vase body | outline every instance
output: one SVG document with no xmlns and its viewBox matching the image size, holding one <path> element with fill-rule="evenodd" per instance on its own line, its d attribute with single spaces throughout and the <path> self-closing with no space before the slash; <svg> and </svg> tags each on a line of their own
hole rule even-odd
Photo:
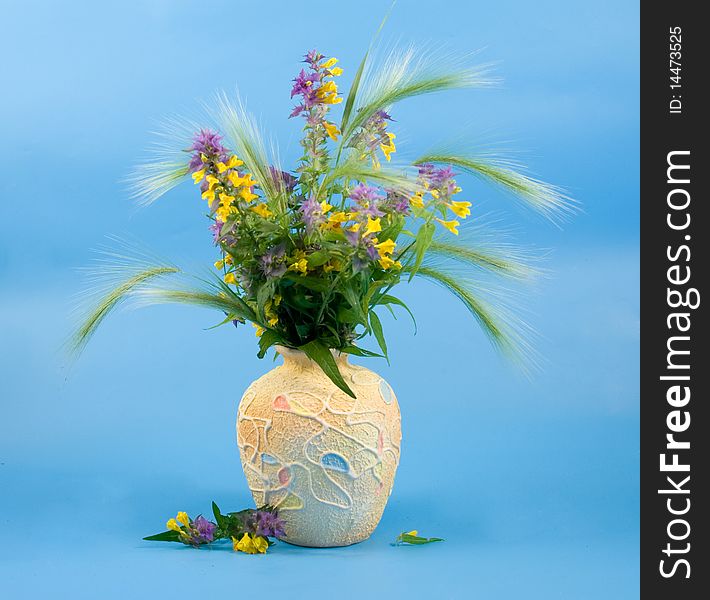
<svg viewBox="0 0 710 600">
<path fill-rule="evenodd" d="M 300 351 L 277 347 L 285 362 L 252 383 L 243 395 L 238 409 L 237 438 L 243 469 L 257 507 L 267 504 L 277 506 L 285 522 L 285 541 L 302 546 L 324 547 L 348 545 L 362 541 L 370 535 L 380 520 L 392 488 L 399 460 L 401 436 L 400 413 L 395 394 L 383 378 L 366 368 L 349 364 L 346 355 L 335 355 L 339 370 L 357 398 L 352 398 L 337 388 L 315 363 Z"/>
</svg>

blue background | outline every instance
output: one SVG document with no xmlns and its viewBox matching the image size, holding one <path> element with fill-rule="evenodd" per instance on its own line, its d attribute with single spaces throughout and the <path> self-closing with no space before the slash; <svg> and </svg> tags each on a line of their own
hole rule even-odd
<svg viewBox="0 0 710 600">
<path fill-rule="evenodd" d="M 295 157 L 299 124 L 288 120 L 289 84 L 310 46 L 340 58 L 348 82 L 386 7 L 386 3 L 180 2 L 0 2 L 2 68 L 0 168 L 0 576 L 5 598 L 145 598 L 153 596 L 288 593 L 290 597 L 388 597 L 629 599 L 638 596 L 639 499 L 638 76 L 638 6 L 636 2 L 502 1 L 492 3 L 399 1 L 385 30 L 384 39 L 467 51 L 482 48 L 481 61 L 495 60 L 505 83 L 496 90 L 458 92 L 408 101 L 394 109 L 399 156 L 405 159 L 464 128 L 482 142 L 508 141 L 537 175 L 565 187 L 583 203 L 583 212 L 559 229 L 509 203 L 509 199 L 464 177 L 462 183 L 478 215 L 492 214 L 517 227 L 516 241 L 551 250 L 546 265 L 551 274 L 519 298 L 531 322 L 541 333 L 542 370 L 529 381 L 496 355 L 461 306 L 443 291 L 420 281 L 400 292 L 418 316 L 418 335 L 404 318 L 385 321 L 394 364 L 370 362 L 396 389 L 403 413 L 404 446 L 394 491 L 380 526 L 370 540 L 350 548 L 311 550 L 279 544 L 265 557 L 236 556 L 228 546 L 202 550 L 141 542 L 178 510 L 207 511 L 213 498 L 227 511 L 251 505 L 234 441 L 235 406 L 249 382 L 272 366 L 256 359 L 252 328 L 204 331 L 217 315 L 193 308 L 162 307 L 118 314 L 107 321 L 78 363 L 70 367 L 60 347 L 70 328 L 69 313 L 84 282 L 75 268 L 88 264 L 107 234 L 131 235 L 160 254 L 207 264 L 214 259 L 199 201 L 187 184 L 148 209 L 136 210 L 119 181 L 141 155 L 158 120 L 165 114 L 194 111 L 218 89 L 239 90 L 281 143 L 285 160 Z M 391 547 L 397 533 L 414 528 L 447 541 L 426 547 Z"/>
</svg>

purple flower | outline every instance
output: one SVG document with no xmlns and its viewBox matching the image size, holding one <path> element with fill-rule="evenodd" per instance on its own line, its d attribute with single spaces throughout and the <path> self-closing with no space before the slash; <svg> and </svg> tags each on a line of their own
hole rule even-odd
<svg viewBox="0 0 710 600">
<path fill-rule="evenodd" d="M 291 98 L 297 95 L 314 95 L 313 90 L 314 84 L 320 83 L 321 76 L 318 72 L 307 73 L 302 69 L 294 80 L 294 84 L 291 91 Z"/>
<path fill-rule="evenodd" d="M 199 541 L 199 543 L 208 543 L 214 541 L 214 533 L 216 529 L 216 524 L 206 519 L 201 514 L 192 522 L 193 534 Z"/>
<path fill-rule="evenodd" d="M 313 49 L 306 54 L 304 62 L 308 63 L 311 67 L 315 69 L 318 64 L 325 56 L 317 51 L 318 50 Z"/>
<path fill-rule="evenodd" d="M 259 535 L 265 537 L 274 537 L 279 538 L 285 536 L 284 523 L 282 519 L 278 517 L 276 512 L 257 510 L 253 514 L 249 520 L 248 526 L 253 534 Z"/>
<path fill-rule="evenodd" d="M 347 228 L 344 233 L 346 239 L 350 244 L 354 246 L 358 246 L 360 239 L 360 235 L 358 231 L 353 231 Z"/>
<path fill-rule="evenodd" d="M 361 127 L 352 138 L 347 146 L 364 149 L 373 152 L 382 144 L 386 145 L 390 145 L 390 139 L 387 132 L 387 121 L 393 120 L 389 114 L 383 110 L 379 110 L 374 113 L 365 121 Z"/>
<path fill-rule="evenodd" d="M 419 166 L 419 176 L 423 179 L 428 182 L 431 187 L 438 188 L 447 183 L 448 185 L 455 175 L 450 166 L 439 168 L 430 163 L 425 163 L 420 165 Z"/>
<path fill-rule="evenodd" d="M 305 224 L 307 233 L 312 233 L 317 227 L 321 223 L 325 221 L 321 205 L 315 198 L 311 197 L 303 202 L 299 210 L 301 212 L 303 220 Z"/>
<path fill-rule="evenodd" d="M 189 165 L 190 171 L 196 171 L 202 168 L 203 164 L 201 155 L 203 154 L 208 157 L 217 159 L 222 161 L 227 160 L 228 152 L 221 142 L 223 137 L 216 132 L 208 129 L 202 129 L 193 136 L 193 144 L 188 150 L 193 152 Z"/>
<path fill-rule="evenodd" d="M 262 271 L 267 278 L 274 278 L 282 276 L 286 272 L 287 268 L 284 260 L 285 256 L 285 244 L 279 244 L 269 249 L 260 259 L 260 267 Z"/>
<path fill-rule="evenodd" d="M 321 73 L 315 72 L 307 73 L 302 69 L 294 80 L 294 84 L 291 91 L 291 98 L 298 95 L 303 99 L 302 103 L 296 106 L 289 117 L 297 116 L 302 112 L 311 108 L 320 102 L 317 93 L 322 77 Z"/>
<path fill-rule="evenodd" d="M 349 195 L 351 199 L 357 202 L 374 202 L 381 198 L 381 196 L 378 189 L 374 187 L 360 183 L 352 189 Z"/>
<path fill-rule="evenodd" d="M 379 254 L 378 250 L 374 245 L 371 240 L 367 239 L 365 242 L 366 253 L 371 260 L 376 260 L 379 258 Z"/>
<path fill-rule="evenodd" d="M 362 215 L 372 218 L 382 217 L 385 214 L 378 208 L 378 204 L 383 198 L 378 189 L 364 184 L 360 183 L 350 191 L 349 198 L 356 202 L 358 206 L 355 211 Z"/>
<path fill-rule="evenodd" d="M 379 206 L 387 211 L 402 215 L 408 215 L 410 208 L 408 197 L 406 195 L 394 190 L 387 190 L 387 196 L 383 203 Z"/>
<path fill-rule="evenodd" d="M 220 237 L 222 228 L 224 224 L 221 220 L 217 220 L 209 226 L 209 230 L 213 233 L 213 241 L 216 246 Z"/>
<path fill-rule="evenodd" d="M 298 180 L 288 172 L 282 171 L 272 166 L 269 167 L 269 172 L 272 179 L 277 186 L 281 185 L 288 192 L 292 192 Z"/>
</svg>

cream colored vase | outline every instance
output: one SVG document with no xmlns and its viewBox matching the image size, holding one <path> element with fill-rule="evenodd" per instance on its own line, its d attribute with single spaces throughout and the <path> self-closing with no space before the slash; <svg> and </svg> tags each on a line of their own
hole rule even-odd
<svg viewBox="0 0 710 600">
<path fill-rule="evenodd" d="M 340 371 L 358 399 L 353 399 L 337 388 L 314 362 L 300 351 L 277 347 L 285 362 L 251 384 L 240 401 L 237 422 L 237 437 L 243 469 L 257 506 L 268 504 L 277 506 L 286 524 L 284 541 L 303 546 L 325 547 L 350 545 L 367 539 L 378 524 L 391 491 L 399 460 L 401 436 L 400 413 L 394 392 L 383 378 L 366 368 L 350 364 L 346 355 L 335 355 Z"/>
</svg>

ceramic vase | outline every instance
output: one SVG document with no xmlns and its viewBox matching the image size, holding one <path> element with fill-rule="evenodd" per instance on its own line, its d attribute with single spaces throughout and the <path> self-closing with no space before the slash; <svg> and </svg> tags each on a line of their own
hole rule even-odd
<svg viewBox="0 0 710 600">
<path fill-rule="evenodd" d="M 267 504 L 277 507 L 286 524 L 284 541 L 301 546 L 322 547 L 350 545 L 367 539 L 378 524 L 392 489 L 400 454 L 401 433 L 400 412 L 394 392 L 384 379 L 369 369 L 350 363 L 346 354 L 333 353 L 340 371 L 357 398 L 352 398 L 337 388 L 316 364 L 300 351 L 281 347 L 276 347 L 284 362 L 251 384 L 244 394 L 239 405 L 237 423 L 237 438 L 243 469 L 257 507 Z"/>
</svg>

